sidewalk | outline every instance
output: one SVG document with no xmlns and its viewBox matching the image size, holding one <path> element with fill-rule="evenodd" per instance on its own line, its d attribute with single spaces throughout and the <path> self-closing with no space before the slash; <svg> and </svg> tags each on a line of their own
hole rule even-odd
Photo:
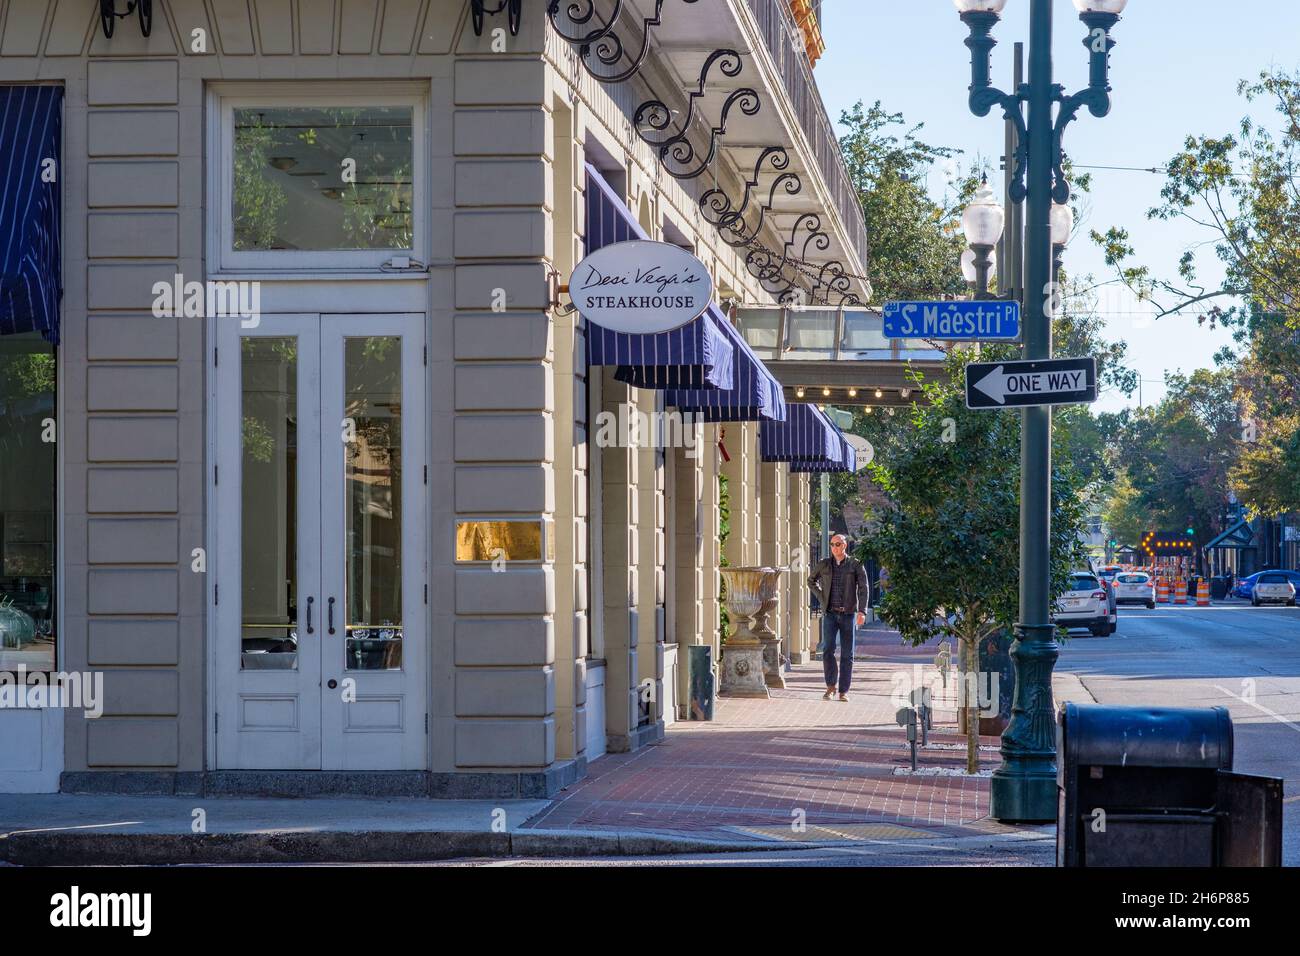
<svg viewBox="0 0 1300 956">
<path fill-rule="evenodd" d="M 32 864 L 375 862 L 521 856 L 576 857 L 712 853 L 868 842 L 901 845 L 908 841 L 1032 841 L 1041 848 L 1053 827 L 1006 827 L 988 819 L 989 779 L 964 775 L 965 749 L 952 715 L 937 714 L 929 748 L 919 750 L 918 766 L 934 775 L 911 775 L 905 732 L 894 723 L 894 679 L 932 661 L 935 648 L 902 648 L 894 632 L 878 627 L 861 629 L 850 702 L 822 701 L 821 663 L 803 664 L 787 674 L 787 690 L 773 690 L 771 700 L 721 699 L 713 722 L 677 722 L 662 742 L 633 754 L 607 755 L 590 764 L 589 775 L 554 799 L 441 801 L 424 799 L 171 797 L 60 794 L 0 796 L 0 862 Z M 1058 699 L 1090 699 L 1071 675 L 1057 675 Z M 984 738 L 980 765 L 987 772 L 999 764 L 996 738 Z"/>
<path fill-rule="evenodd" d="M 905 732 L 895 724 L 896 703 L 890 700 L 897 679 L 912 677 L 914 666 L 931 666 L 936 648 L 900 647 L 897 632 L 878 626 L 859 629 L 850 702 L 824 701 L 821 663 L 801 665 L 786 674 L 787 689 L 771 691 L 770 700 L 719 699 L 712 723 L 691 722 L 672 725 L 662 743 L 632 754 L 605 756 L 591 765 L 588 777 L 562 792 L 547 810 L 525 823 L 524 830 L 634 828 L 669 834 L 791 842 L 954 838 L 1039 831 L 1045 828 L 1006 827 L 988 819 L 989 779 L 965 776 L 965 738 L 957 733 L 955 714 L 937 717 L 927 748 L 919 749 L 918 764 L 923 774 L 911 775 Z M 1058 698 L 1091 700 L 1073 675 L 1057 675 Z M 988 773 L 999 764 L 998 738 L 981 738 L 981 770 Z"/>
</svg>

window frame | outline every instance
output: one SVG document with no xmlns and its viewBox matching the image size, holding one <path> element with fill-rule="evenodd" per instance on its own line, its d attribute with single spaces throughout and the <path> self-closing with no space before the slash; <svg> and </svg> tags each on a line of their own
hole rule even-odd
<svg viewBox="0 0 1300 956">
<path fill-rule="evenodd" d="M 429 87 L 423 82 L 373 82 L 302 81 L 262 83 L 211 83 L 208 100 L 208 240 L 210 272 L 217 275 L 232 275 L 373 273 L 387 271 L 386 264 L 397 255 L 428 263 L 431 190 L 430 186 L 428 129 Z M 233 246 L 234 109 L 260 106 L 269 108 L 361 106 L 409 106 L 412 110 L 412 249 L 297 250 L 236 251 Z"/>
</svg>

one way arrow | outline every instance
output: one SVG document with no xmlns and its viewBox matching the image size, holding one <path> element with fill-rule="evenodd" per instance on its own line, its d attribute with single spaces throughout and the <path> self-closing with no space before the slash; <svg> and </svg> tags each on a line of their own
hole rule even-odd
<svg viewBox="0 0 1300 956">
<path fill-rule="evenodd" d="M 974 383 L 974 387 L 990 397 L 1000 405 L 1005 404 L 1006 386 L 1006 379 L 1002 366 L 998 365 L 986 376 Z"/>
</svg>

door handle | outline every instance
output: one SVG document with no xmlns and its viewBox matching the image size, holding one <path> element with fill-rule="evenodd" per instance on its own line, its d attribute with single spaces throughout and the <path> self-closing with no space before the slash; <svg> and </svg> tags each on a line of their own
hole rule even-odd
<svg viewBox="0 0 1300 956">
<path fill-rule="evenodd" d="M 332 635 L 335 633 L 334 620 L 334 613 L 335 597 L 331 596 L 328 600 L 328 633 Z"/>
<path fill-rule="evenodd" d="M 314 597 L 308 596 L 307 601 L 306 623 L 307 633 L 310 635 L 314 633 L 312 622 L 312 610 L 314 599 Z"/>
</svg>

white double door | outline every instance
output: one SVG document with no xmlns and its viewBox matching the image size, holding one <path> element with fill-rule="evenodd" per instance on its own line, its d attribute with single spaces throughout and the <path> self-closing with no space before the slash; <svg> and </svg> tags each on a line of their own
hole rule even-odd
<svg viewBox="0 0 1300 956">
<path fill-rule="evenodd" d="M 212 644 L 215 762 L 218 769 L 410 770 L 426 767 L 427 673 L 424 316 L 420 314 L 331 315 L 310 313 L 262 315 L 256 328 L 242 328 L 239 319 L 217 319 L 213 525 L 217 567 Z"/>
</svg>

